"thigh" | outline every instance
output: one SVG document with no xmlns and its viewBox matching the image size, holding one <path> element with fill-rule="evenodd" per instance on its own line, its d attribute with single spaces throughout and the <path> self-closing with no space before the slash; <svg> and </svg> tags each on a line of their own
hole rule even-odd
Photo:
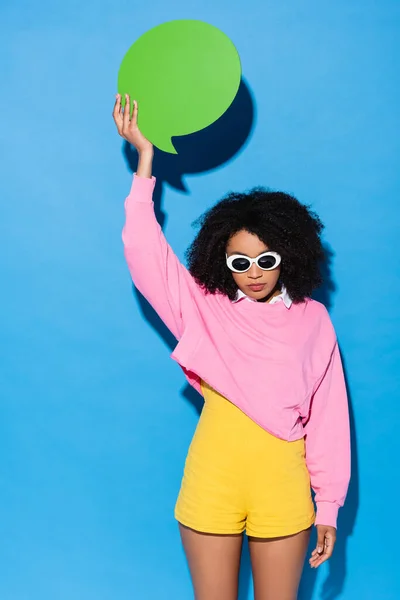
<svg viewBox="0 0 400 600">
<path fill-rule="evenodd" d="M 254 582 L 255 600 L 296 600 L 300 581 L 310 538 L 311 528 L 296 534 L 281 538 L 262 539 L 258 538 L 249 538 L 249 544 Z"/>
<path fill-rule="evenodd" d="M 238 582 L 242 542 L 242 535 L 217 535 L 201 533 L 180 525 L 180 532 L 191 575 L 196 600 L 237 600 L 238 590 Z"/>
</svg>

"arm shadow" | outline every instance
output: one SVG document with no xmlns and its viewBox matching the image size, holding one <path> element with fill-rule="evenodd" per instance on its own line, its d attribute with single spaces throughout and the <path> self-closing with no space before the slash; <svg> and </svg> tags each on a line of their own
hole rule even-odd
<svg viewBox="0 0 400 600">
<path fill-rule="evenodd" d="M 162 209 L 162 198 L 164 190 L 166 184 L 183 193 L 189 194 L 183 180 L 184 175 L 208 172 L 227 164 L 242 152 L 252 133 L 255 116 L 255 106 L 252 94 L 245 80 L 242 78 L 237 95 L 229 108 L 217 121 L 201 131 L 182 137 L 174 137 L 173 142 L 178 154 L 169 154 L 155 149 L 154 164 L 154 173 L 157 180 L 153 198 L 157 220 L 163 229 L 166 224 L 166 216 Z M 171 353 L 176 345 L 176 340 L 147 301 L 134 286 L 131 287 L 138 303 L 142 316 L 157 333 Z M 181 393 L 182 397 L 200 414 L 203 404 L 202 398 L 188 383 Z M 126 141 L 123 146 L 123 154 L 128 168 L 132 173 L 136 171 L 138 159 L 137 153 Z"/>
</svg>

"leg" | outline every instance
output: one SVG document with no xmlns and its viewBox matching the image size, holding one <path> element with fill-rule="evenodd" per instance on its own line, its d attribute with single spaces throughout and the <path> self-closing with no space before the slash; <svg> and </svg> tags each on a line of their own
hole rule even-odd
<svg viewBox="0 0 400 600">
<path fill-rule="evenodd" d="M 239 571 L 242 542 L 242 535 L 217 535 L 200 533 L 180 525 L 180 532 L 190 571 L 195 594 L 195 600 L 237 600 Z"/>
<path fill-rule="evenodd" d="M 249 538 L 249 544 L 254 582 L 255 600 L 296 600 L 310 536 L 311 527 L 297 534 L 279 538 L 264 539 L 258 538 Z"/>
</svg>

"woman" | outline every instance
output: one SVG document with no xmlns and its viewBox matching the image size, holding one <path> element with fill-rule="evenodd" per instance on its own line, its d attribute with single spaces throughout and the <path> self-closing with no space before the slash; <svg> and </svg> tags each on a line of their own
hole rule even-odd
<svg viewBox="0 0 400 600">
<path fill-rule="evenodd" d="M 121 97 L 117 95 L 113 116 L 120 135 L 135 147 L 139 155 L 138 167 L 126 205 L 126 221 L 123 232 L 126 259 L 134 283 L 158 313 L 179 342 L 172 356 L 181 366 L 189 382 L 203 395 L 206 402 L 187 457 L 182 485 L 175 510 L 197 600 L 236 600 L 243 531 L 248 535 L 256 600 L 295 600 L 313 524 L 318 528 L 318 542 L 309 560 L 311 567 L 318 567 L 331 556 L 335 542 L 338 508 L 344 504 L 350 476 L 350 444 L 348 405 L 340 355 L 334 330 L 325 306 L 309 298 L 321 281 L 319 267 L 323 254 L 320 236 L 323 226 L 316 214 L 287 194 L 256 189 L 246 194 L 230 194 L 205 214 L 201 221 L 201 228 L 188 253 L 189 270 L 182 265 L 169 247 L 154 214 L 152 195 L 155 180 L 152 176 L 153 146 L 141 133 L 137 124 L 138 107 L 135 101 L 130 119 L 130 99 L 127 95 L 125 111 L 121 107 Z M 314 489 L 317 511 L 315 516 L 310 485 Z"/>
</svg>

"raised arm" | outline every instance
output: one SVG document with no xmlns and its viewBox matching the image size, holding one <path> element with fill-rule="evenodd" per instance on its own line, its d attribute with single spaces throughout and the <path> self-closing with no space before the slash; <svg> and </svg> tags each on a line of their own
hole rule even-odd
<svg viewBox="0 0 400 600">
<path fill-rule="evenodd" d="M 125 111 L 121 107 L 121 99 L 118 94 L 113 114 L 119 134 L 137 149 L 139 156 L 137 173 L 134 177 L 131 190 L 125 202 L 126 220 L 122 235 L 126 260 L 134 283 L 156 311 L 178 341 L 182 335 L 187 321 L 191 313 L 195 308 L 195 303 L 203 294 L 187 270 L 180 262 L 168 244 L 154 213 L 153 192 L 155 180 L 152 176 L 153 146 L 141 133 L 137 125 L 138 107 L 135 101 L 131 119 L 129 95 L 126 99 Z"/>
</svg>

